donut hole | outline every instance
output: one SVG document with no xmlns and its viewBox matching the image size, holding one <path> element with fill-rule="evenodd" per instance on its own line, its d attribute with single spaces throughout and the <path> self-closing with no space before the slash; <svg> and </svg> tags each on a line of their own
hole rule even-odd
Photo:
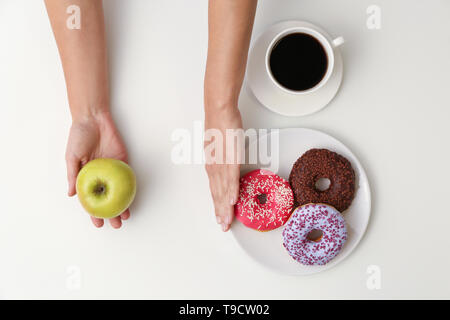
<svg viewBox="0 0 450 320">
<path fill-rule="evenodd" d="M 326 178 L 320 178 L 316 181 L 315 186 L 315 188 L 320 191 L 325 191 L 329 189 L 331 183 L 330 179 Z"/>
<path fill-rule="evenodd" d="M 260 194 L 257 196 L 257 200 L 259 204 L 263 205 L 267 203 L 267 194 Z"/>
<path fill-rule="evenodd" d="M 317 229 L 312 229 L 308 234 L 306 238 L 310 241 L 316 242 L 320 242 L 323 236 L 323 232 L 321 230 Z"/>
</svg>

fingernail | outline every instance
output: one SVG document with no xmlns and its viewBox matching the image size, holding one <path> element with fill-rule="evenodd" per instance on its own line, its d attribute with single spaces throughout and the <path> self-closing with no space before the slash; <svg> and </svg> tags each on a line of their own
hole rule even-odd
<svg viewBox="0 0 450 320">
<path fill-rule="evenodd" d="M 218 216 L 217 215 L 216 220 L 218 224 L 222 224 L 222 220 L 220 216 Z"/>
<path fill-rule="evenodd" d="M 226 224 L 222 224 L 222 230 L 224 233 L 227 229 L 227 225 Z"/>
<path fill-rule="evenodd" d="M 233 198 L 230 198 L 230 205 L 234 205 L 236 203 L 235 198 L 231 197 Z"/>
</svg>

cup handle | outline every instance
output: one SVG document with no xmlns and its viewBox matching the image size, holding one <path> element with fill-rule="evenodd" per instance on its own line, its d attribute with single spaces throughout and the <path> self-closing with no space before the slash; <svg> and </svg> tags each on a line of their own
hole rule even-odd
<svg viewBox="0 0 450 320">
<path fill-rule="evenodd" d="M 345 41 L 343 37 L 338 37 L 332 41 L 333 47 L 336 47 L 334 48 L 341 46 Z"/>
</svg>

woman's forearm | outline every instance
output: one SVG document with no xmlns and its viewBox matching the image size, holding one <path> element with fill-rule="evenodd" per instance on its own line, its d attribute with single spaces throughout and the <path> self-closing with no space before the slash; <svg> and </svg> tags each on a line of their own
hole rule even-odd
<svg viewBox="0 0 450 320">
<path fill-rule="evenodd" d="M 221 108 L 236 107 L 245 72 L 250 39 L 252 31 L 254 18 L 257 4 L 257 0 L 209 0 L 209 29 L 208 52 L 207 64 L 205 78 L 205 110 Z"/>
<path fill-rule="evenodd" d="M 58 47 L 64 71 L 71 113 L 74 120 L 89 117 L 109 110 L 109 98 L 108 75 L 106 45 L 102 0 L 44 0 Z M 81 29 L 69 29 L 66 24 L 69 15 L 66 11 L 70 5 L 76 5 L 80 7 L 81 17 Z"/>
</svg>

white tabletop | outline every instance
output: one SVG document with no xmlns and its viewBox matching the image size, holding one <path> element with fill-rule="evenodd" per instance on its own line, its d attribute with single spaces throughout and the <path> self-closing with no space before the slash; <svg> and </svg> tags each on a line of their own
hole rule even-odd
<svg viewBox="0 0 450 320">
<path fill-rule="evenodd" d="M 0 4 L 0 138 L 1 153 L 0 298 L 300 298 L 450 298 L 450 262 L 448 229 L 450 225 L 450 211 L 446 203 L 449 196 L 450 73 L 450 2 L 446 0 L 377 0 L 381 13 L 381 30 L 369 30 L 366 25 L 370 0 L 289 0 L 279 1 L 261 0 L 255 22 L 254 37 L 274 22 L 289 19 L 307 20 L 322 26 L 333 36 L 345 36 L 343 51 L 345 73 L 341 90 L 329 106 L 316 114 L 301 118 L 288 118 L 274 114 L 260 105 L 244 86 L 240 102 L 245 127 L 267 128 L 304 127 L 318 129 L 337 137 L 353 151 L 366 169 L 372 189 L 373 211 L 368 231 L 357 249 L 335 268 L 312 276 L 296 277 L 279 275 L 256 263 L 243 252 L 230 233 L 223 234 L 215 222 L 206 173 L 201 165 L 175 165 L 171 163 L 172 133 L 177 127 L 193 130 L 194 122 L 202 119 L 202 89 L 207 41 L 207 1 L 161 0 L 105 1 L 110 58 L 113 112 L 129 149 L 131 162 L 138 175 L 138 195 L 132 207 L 132 216 L 121 230 L 114 230 L 108 225 L 100 230 L 94 229 L 76 198 L 68 199 L 64 154 L 70 119 L 61 64 L 42 1 L 2 0 Z M 373 285 L 373 276 L 381 278 L 380 286 Z"/>
</svg>

